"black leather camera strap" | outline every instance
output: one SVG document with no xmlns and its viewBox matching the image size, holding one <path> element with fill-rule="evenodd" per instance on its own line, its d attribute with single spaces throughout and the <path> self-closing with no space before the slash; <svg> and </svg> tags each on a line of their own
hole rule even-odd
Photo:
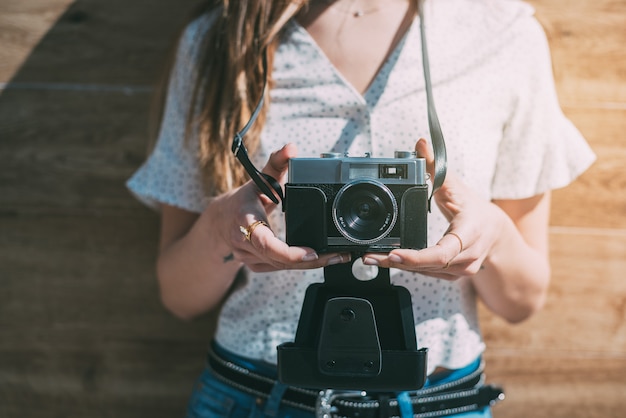
<svg viewBox="0 0 626 418">
<path fill-rule="evenodd" d="M 234 154 L 246 170 L 248 174 L 262 192 L 276 204 L 279 204 L 284 198 L 283 192 L 281 187 L 277 180 L 272 177 L 258 170 L 250 160 L 247 150 L 244 143 L 243 138 L 256 120 L 260 111 L 263 106 L 267 83 L 267 50 L 265 50 L 262 57 L 262 61 L 264 78 L 262 93 L 258 102 L 249 120 L 243 128 L 238 132 L 234 136 L 231 149 Z"/>
<path fill-rule="evenodd" d="M 432 91 L 430 73 L 430 69 L 425 30 L 425 23 L 423 7 L 423 0 L 417 0 L 419 19 L 420 17 L 420 30 L 422 55 L 423 71 L 425 82 L 425 87 L 427 98 L 427 107 L 429 128 L 434 155 L 434 175 L 432 192 L 429 198 L 429 212 L 433 194 L 440 188 L 445 179 L 447 171 L 447 156 L 445 143 L 435 106 Z"/>
<path fill-rule="evenodd" d="M 434 155 L 434 177 L 432 181 L 432 190 L 428 200 L 429 212 L 433 194 L 439 189 L 444 182 L 447 170 L 447 157 L 445 143 L 435 107 L 432 91 L 428 56 L 425 33 L 425 22 L 423 8 L 423 0 L 416 0 L 420 21 L 420 32 L 423 69 L 427 101 L 428 123 Z M 262 51 L 262 66 L 264 77 L 262 92 L 258 102 L 250 118 L 243 128 L 234 135 L 231 150 L 244 167 L 251 178 L 263 193 L 276 204 L 284 199 L 282 188 L 276 179 L 258 170 L 250 160 L 243 138 L 256 120 L 263 105 L 267 86 L 267 47 Z"/>
</svg>

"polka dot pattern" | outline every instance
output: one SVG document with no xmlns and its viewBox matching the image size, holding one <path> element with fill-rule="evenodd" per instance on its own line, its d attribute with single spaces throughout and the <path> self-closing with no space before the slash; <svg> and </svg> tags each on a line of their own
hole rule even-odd
<svg viewBox="0 0 626 418">
<path fill-rule="evenodd" d="M 449 167 L 486 198 L 520 199 L 567 184 L 587 167 L 595 158 L 584 140 L 561 113 L 554 89 L 546 37 L 533 16 L 530 6 L 515 0 L 439 0 L 426 2 L 427 30 L 434 95 L 447 146 Z M 359 94 L 331 64 L 306 31 L 295 22 L 290 22 L 275 58 L 270 109 L 260 151 L 253 159 L 260 168 L 271 152 L 290 142 L 297 144 L 299 157 L 313 157 L 328 151 L 390 158 L 396 150 L 412 150 L 419 137 L 429 138 L 420 45 L 418 17 L 365 94 Z M 322 270 L 263 273 L 247 272 L 246 283 L 233 292 L 220 313 L 216 339 L 228 350 L 247 357 L 276 363 L 276 345 L 293 340 L 306 288 L 312 283 L 323 281 Z M 169 203 L 199 213 L 205 206 L 195 149 L 181 143 L 187 111 L 197 38 L 211 25 L 207 16 L 190 25 L 180 46 L 178 59 L 169 92 L 163 128 L 154 153 L 128 182 L 129 188 L 147 204 Z M 450 282 L 392 269 L 392 281 L 411 292 L 418 344 L 429 349 L 429 372 L 438 366 L 457 368 L 467 365 L 485 350 L 476 315 L 476 295 L 468 278 Z M 438 241 L 449 225 L 435 206 L 427 222 L 430 245 Z M 269 217 L 276 234 L 284 239 L 284 220 L 279 210 Z"/>
</svg>

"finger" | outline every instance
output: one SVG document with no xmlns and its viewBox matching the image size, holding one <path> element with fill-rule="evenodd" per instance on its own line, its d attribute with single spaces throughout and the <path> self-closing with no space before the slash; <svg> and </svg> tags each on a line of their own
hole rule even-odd
<svg viewBox="0 0 626 418">
<path fill-rule="evenodd" d="M 458 280 L 458 279 L 463 276 L 456 274 L 451 273 L 431 272 L 422 272 L 421 274 L 431 277 L 439 279 L 441 279 L 449 281 L 453 281 Z"/>
<path fill-rule="evenodd" d="M 457 255 L 463 252 L 464 248 L 464 243 L 459 233 L 450 230 L 445 233 L 438 243 L 438 244 L 443 245 L 450 247 L 454 244 L 448 243 L 451 241 L 455 241 L 459 248 Z"/>
<path fill-rule="evenodd" d="M 323 267 L 329 265 L 343 263 L 347 262 L 351 259 L 349 254 L 334 253 L 324 254 L 320 255 L 311 248 L 305 247 L 290 246 L 275 236 L 271 229 L 264 225 L 259 225 L 250 236 L 250 243 L 259 257 L 261 259 L 277 268 L 284 269 L 290 268 L 307 269 Z"/>
<path fill-rule="evenodd" d="M 420 138 L 417 142 L 415 146 L 415 151 L 417 156 L 425 159 L 428 173 L 433 179 L 434 173 L 434 152 L 430 143 L 424 138 Z"/>
<path fill-rule="evenodd" d="M 420 265 L 425 268 L 430 268 L 446 270 L 450 269 L 453 265 L 455 261 L 459 261 L 461 253 L 465 250 L 461 234 L 453 231 L 448 231 L 435 245 L 419 251 L 404 250 L 403 252 L 397 251 L 399 257 L 403 259 L 402 261 L 406 263 L 405 258 L 408 262 L 415 261 L 418 256 Z"/>
<path fill-rule="evenodd" d="M 417 142 L 415 146 L 415 151 L 417 156 L 425 159 L 426 161 L 427 171 L 431 177 L 431 179 L 434 178 L 434 152 L 431 144 L 425 138 L 420 138 Z M 449 170 L 446 172 L 445 184 L 448 188 L 454 183 L 454 187 L 458 187 L 457 184 L 460 181 L 453 171 Z"/>
<path fill-rule="evenodd" d="M 381 254 L 367 254 L 364 258 L 364 263 L 369 265 L 373 264 L 388 268 L 399 268 L 405 270 L 420 272 L 422 271 L 443 270 L 446 266 L 449 268 L 453 260 L 458 254 L 459 246 L 458 242 L 452 238 L 438 243 L 435 245 L 421 250 L 401 249 L 394 250 L 387 255 Z"/>
<path fill-rule="evenodd" d="M 351 259 L 350 254 L 327 254 L 313 262 L 305 262 L 294 264 L 290 266 L 274 263 L 261 261 L 257 258 L 249 263 L 245 263 L 249 269 L 255 272 L 269 272 L 287 269 L 296 270 L 315 269 L 334 264 L 350 262 Z"/>
<path fill-rule="evenodd" d="M 264 225 L 260 225 L 253 230 L 249 237 L 249 241 L 257 254 L 261 255 L 263 259 L 273 260 L 275 263 L 288 264 L 299 261 L 309 261 L 316 260 L 320 257 L 314 250 L 301 247 L 291 247 L 281 240 L 276 237 L 271 229 Z"/>
<path fill-rule="evenodd" d="M 272 153 L 267 163 L 263 169 L 262 172 L 271 176 L 279 181 L 284 177 L 287 171 L 289 160 L 296 157 L 297 153 L 297 147 L 293 144 L 289 143 L 279 150 Z"/>
</svg>

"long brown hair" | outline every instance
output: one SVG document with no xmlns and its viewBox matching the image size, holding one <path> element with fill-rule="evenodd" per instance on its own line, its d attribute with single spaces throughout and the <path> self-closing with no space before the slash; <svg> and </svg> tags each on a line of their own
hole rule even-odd
<svg viewBox="0 0 626 418">
<path fill-rule="evenodd" d="M 199 109 L 198 113 L 191 112 L 187 121 L 187 138 L 199 141 L 199 150 L 206 192 L 216 195 L 243 184 L 248 178 L 241 164 L 234 157 L 230 148 L 233 137 L 248 120 L 261 95 L 263 83 L 262 54 L 268 48 L 268 78 L 271 86 L 271 71 L 274 52 L 279 38 L 278 34 L 288 20 L 293 17 L 308 0 L 211 0 L 203 7 L 203 11 L 217 14 L 216 19 L 201 45 L 201 54 L 197 63 L 198 80 L 194 86 L 191 109 Z M 245 137 L 245 144 L 251 154 L 258 149 L 260 134 L 265 122 L 267 105 L 269 101 L 267 97 L 257 120 Z"/>
</svg>

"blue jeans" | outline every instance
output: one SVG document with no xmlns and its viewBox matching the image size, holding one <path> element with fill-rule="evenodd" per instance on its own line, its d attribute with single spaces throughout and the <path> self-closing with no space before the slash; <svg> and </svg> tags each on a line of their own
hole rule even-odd
<svg viewBox="0 0 626 418">
<path fill-rule="evenodd" d="M 284 387 L 280 382 L 276 384 L 272 393 L 267 399 L 249 394 L 224 383 L 214 376 L 210 368 L 205 368 L 195 385 L 188 407 L 187 418 L 314 418 L 314 413 L 280 403 Z M 468 374 L 478 367 L 480 360 L 463 369 L 453 371 L 442 376 L 438 376 L 436 381 L 427 380 L 425 387 L 446 383 Z M 481 410 L 447 416 L 457 418 L 491 418 L 490 408 L 486 407 Z M 251 364 L 242 359 L 239 363 L 249 368 Z M 259 372 L 258 367 L 255 371 Z"/>
</svg>

